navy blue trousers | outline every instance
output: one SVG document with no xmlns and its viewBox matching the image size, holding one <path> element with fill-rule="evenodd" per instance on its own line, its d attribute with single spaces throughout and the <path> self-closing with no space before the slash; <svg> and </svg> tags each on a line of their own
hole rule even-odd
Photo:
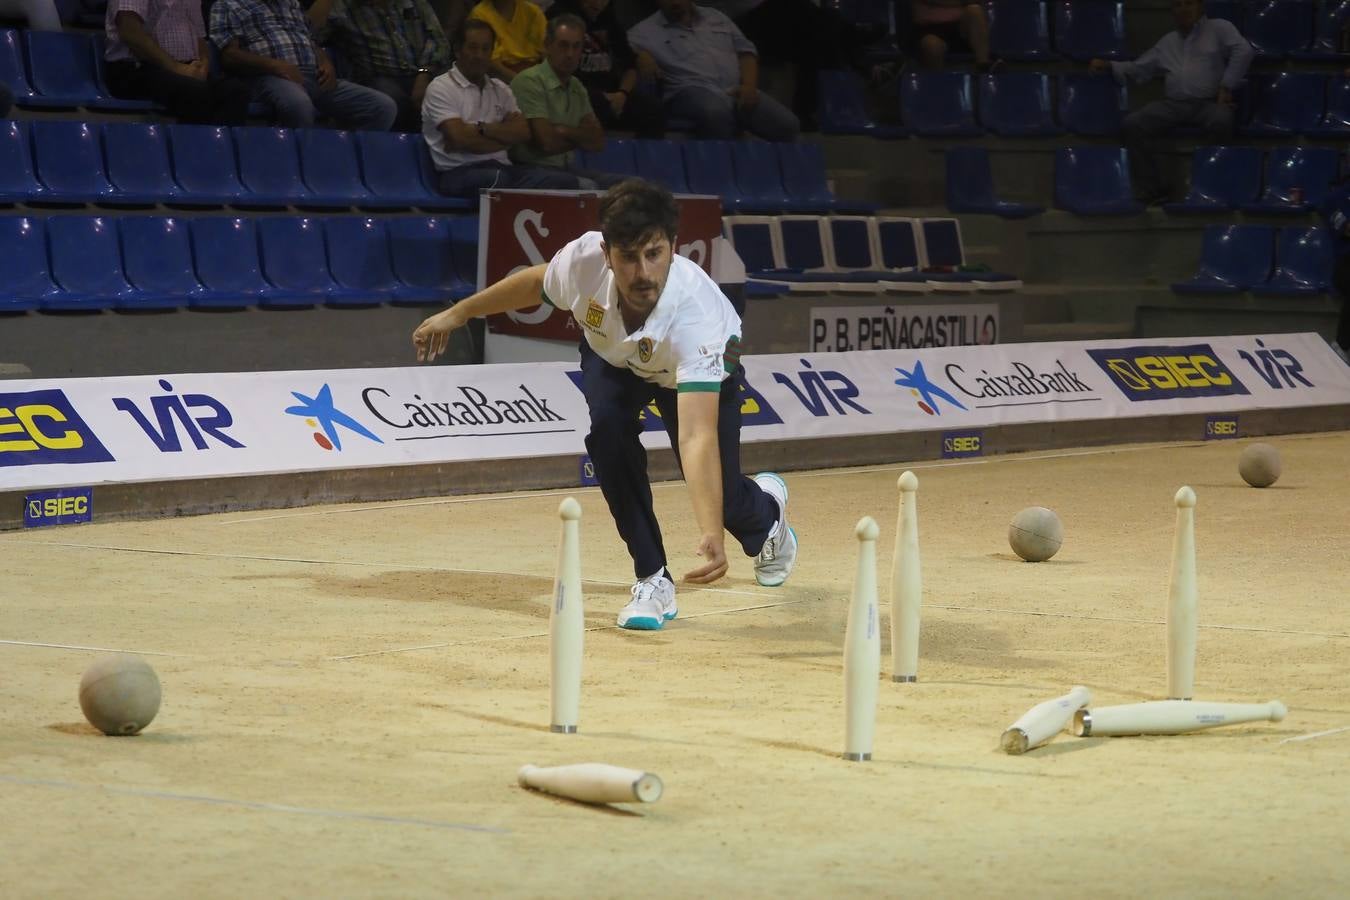
<svg viewBox="0 0 1350 900">
<path fill-rule="evenodd" d="M 651 384 L 631 371 L 613 366 L 593 352 L 583 337 L 580 344 L 583 392 L 590 412 L 591 428 L 585 442 L 597 477 L 619 533 L 634 561 L 635 578 L 644 578 L 661 571 L 668 563 L 654 510 L 645 449 L 640 442 L 642 427 L 638 416 L 653 400 L 660 413 L 679 462 L 677 391 Z M 741 389 L 743 370 L 739 369 L 723 382 L 719 400 L 718 437 L 721 464 L 724 526 L 740 543 L 747 556 L 757 556 L 778 516 L 777 502 L 740 471 Z"/>
</svg>

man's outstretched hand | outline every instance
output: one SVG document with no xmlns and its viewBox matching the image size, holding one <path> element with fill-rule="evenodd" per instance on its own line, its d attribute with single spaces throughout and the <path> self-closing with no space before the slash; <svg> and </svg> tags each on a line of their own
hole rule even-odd
<svg viewBox="0 0 1350 900">
<path fill-rule="evenodd" d="M 717 535 L 705 535 L 700 542 L 697 553 L 707 561 L 704 565 L 689 572 L 683 577 L 686 582 L 698 584 L 706 584 L 720 579 L 729 569 L 722 535 Z"/>
<path fill-rule="evenodd" d="M 432 361 L 441 356 L 447 348 L 450 334 L 465 324 L 463 316 L 457 312 L 456 307 L 451 307 L 425 319 L 415 330 L 412 336 L 417 361 L 422 362 Z"/>
</svg>

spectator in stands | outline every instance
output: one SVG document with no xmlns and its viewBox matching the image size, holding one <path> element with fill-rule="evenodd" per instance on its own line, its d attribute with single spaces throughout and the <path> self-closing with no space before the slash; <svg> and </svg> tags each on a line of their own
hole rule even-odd
<svg viewBox="0 0 1350 900">
<path fill-rule="evenodd" d="M 54 31 L 63 31 L 61 19 L 54 0 L 0 0 L 0 19 L 10 19 L 25 20 L 29 30 Z"/>
<path fill-rule="evenodd" d="M 769 141 L 795 141 L 801 127 L 798 119 L 788 108 L 758 89 L 758 61 L 756 48 L 724 13 L 710 8 L 696 7 L 691 0 L 659 0 L 659 10 L 630 29 L 628 39 L 638 52 L 638 75 L 662 79 L 664 104 L 669 116 L 693 120 L 695 136 L 730 139 L 743 129 Z"/>
<path fill-rule="evenodd" d="M 151 100 L 165 107 L 173 116 L 190 123 L 233 125 L 246 123 L 250 94 L 248 83 L 236 78 L 211 78 L 209 56 L 201 5 L 170 0 L 109 0 L 105 16 L 106 46 L 106 75 L 109 88 L 118 97 Z"/>
<path fill-rule="evenodd" d="M 337 78 L 332 62 L 311 36 L 310 25 L 297 0 L 215 0 L 210 12 L 210 38 L 220 50 L 224 69 L 249 78 L 254 98 L 271 105 L 277 123 L 287 127 L 310 127 L 319 113 L 330 117 L 344 128 L 388 130 L 398 114 L 395 100 L 378 91 Z"/>
<path fill-rule="evenodd" d="M 480 189 L 495 188 L 576 189 L 581 186 L 578 176 L 560 169 L 539 166 L 511 165 L 507 150 L 530 141 L 530 125 L 518 108 L 510 87 L 488 74 L 494 48 L 494 30 L 481 19 L 467 19 L 456 44 L 456 63 L 447 73 L 434 79 L 427 89 L 423 105 L 423 133 L 438 173 L 437 190 L 448 196 L 475 197 Z"/>
<path fill-rule="evenodd" d="M 5 83 L 0 82 L 0 118 L 8 116 L 13 104 L 13 94 Z"/>
<path fill-rule="evenodd" d="M 1125 143 L 1130 150 L 1137 194 L 1143 202 L 1164 202 L 1170 195 L 1151 142 L 1180 126 L 1199 126 L 1207 143 L 1222 143 L 1232 137 L 1234 122 L 1233 92 L 1244 79 L 1254 55 L 1253 48 L 1230 21 L 1205 17 L 1201 0 L 1171 0 L 1176 27 L 1133 62 L 1109 62 L 1094 58 L 1089 65 L 1094 72 L 1110 72 L 1120 84 L 1128 77 L 1143 83 L 1162 73 L 1165 77 L 1165 99 L 1147 104 L 1126 117 L 1122 126 Z"/>
<path fill-rule="evenodd" d="M 984 5 L 966 0 L 910 0 L 910 46 L 922 65 L 929 68 L 943 68 L 948 52 L 972 53 L 978 71 L 989 71 L 995 64 L 990 55 L 989 24 Z"/>
<path fill-rule="evenodd" d="M 586 39 L 576 76 L 588 90 L 593 110 L 604 128 L 631 131 L 639 138 L 661 138 L 665 129 L 665 114 L 659 99 L 649 91 L 639 90 L 635 58 L 624 29 L 619 25 L 610 0 L 558 0 L 547 10 L 550 18 L 568 13 L 581 16 L 586 28 Z"/>
<path fill-rule="evenodd" d="M 309 9 L 310 22 L 319 27 L 320 40 L 327 45 L 330 41 L 340 50 L 354 81 L 390 96 L 398 106 L 397 130 L 411 132 L 420 131 L 421 105 L 429 80 L 445 71 L 450 62 L 450 47 L 436 15 L 427 0 L 317 0 Z"/>
<path fill-rule="evenodd" d="M 469 18 L 484 21 L 490 25 L 495 35 L 495 45 L 489 73 L 509 85 L 516 74 L 542 61 L 546 22 L 542 8 L 529 0 L 481 0 L 469 11 Z"/>
<path fill-rule="evenodd" d="M 702 0 L 700 5 L 724 12 L 756 47 L 760 61 L 767 65 L 792 65 L 796 73 L 793 109 L 803 123 L 815 121 L 819 103 L 819 73 L 823 70 L 855 68 L 871 80 L 879 80 L 888 70 L 883 66 L 866 66 L 865 61 L 868 45 L 878 38 L 877 34 L 868 34 L 834 10 L 809 0 Z"/>
<path fill-rule="evenodd" d="M 545 61 L 518 74 L 511 84 L 511 90 L 530 130 L 530 141 L 511 147 L 510 157 L 518 163 L 566 169 L 577 176 L 584 189 L 607 188 L 623 180 L 624 176 L 583 170 L 575 165 L 575 150 L 600 151 L 605 145 L 605 133 L 592 108 L 589 94 L 574 74 L 581 61 L 586 32 L 585 24 L 577 15 L 563 14 L 548 21 L 545 42 Z"/>
<path fill-rule="evenodd" d="M 1334 346 L 1343 359 L 1350 363 L 1350 308 L 1350 181 L 1345 181 L 1329 192 L 1319 211 L 1336 237 L 1337 258 L 1332 276 L 1332 287 L 1342 300 L 1336 339 Z"/>
</svg>

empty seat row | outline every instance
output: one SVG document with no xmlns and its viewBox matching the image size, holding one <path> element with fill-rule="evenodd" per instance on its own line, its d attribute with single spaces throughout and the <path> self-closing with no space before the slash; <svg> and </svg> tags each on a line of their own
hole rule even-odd
<svg viewBox="0 0 1350 900">
<path fill-rule="evenodd" d="M 127 100 L 114 97 L 106 84 L 104 73 L 104 36 L 85 33 L 0 29 L 0 82 L 8 86 L 20 107 L 36 109 L 67 109 L 86 108 L 95 110 L 141 112 L 156 109 L 155 103 L 141 100 Z"/>
<path fill-rule="evenodd" d="M 1341 156 L 1336 149 L 1321 147 L 1277 147 L 1265 153 L 1258 147 L 1217 146 L 1197 148 L 1192 154 L 1189 191 L 1184 201 L 1164 205 L 1165 212 L 1181 214 L 1201 214 L 1235 210 L 1265 214 L 1302 214 L 1315 210 L 1324 200 L 1332 185 L 1340 180 Z"/>
<path fill-rule="evenodd" d="M 1210 225 L 1204 230 L 1199 268 L 1193 279 L 1171 285 L 1174 292 L 1185 294 L 1233 294 L 1248 291 L 1256 295 L 1279 296 L 1306 296 L 1327 293 L 1330 287 L 1335 257 L 1335 237 L 1324 227 L 1288 227 L 1279 229 L 1262 225 Z"/>
<path fill-rule="evenodd" d="M 1210 0 L 1204 5 L 1208 17 L 1226 19 L 1236 25 L 1262 58 L 1328 61 L 1344 57 L 1340 49 L 1340 32 L 1350 15 L 1350 0 L 1256 0 Z"/>
<path fill-rule="evenodd" d="M 98 216 L 0 216 L 0 258 L 5 260 L 5 277 L 0 284 L 0 312 L 73 310 L 277 307 L 282 308 L 392 304 L 443 305 L 472 293 L 476 277 L 478 221 L 472 217 L 322 218 L 283 216 L 249 219 L 232 217 Z"/>
<path fill-rule="evenodd" d="M 779 217 L 725 216 L 724 231 L 746 267 L 749 289 L 757 293 L 815 292 L 851 292 L 874 293 L 888 291 L 909 293 L 946 292 L 1001 292 L 1019 289 L 1022 283 L 1013 276 L 987 271 L 967 271 L 959 222 L 951 218 L 918 219 L 897 217 L 835 216 L 829 217 L 787 215 Z"/>
<path fill-rule="evenodd" d="M 993 0 L 984 4 L 989 20 L 991 53 L 998 58 L 1025 61 L 1046 60 L 1061 56 L 1080 62 L 1094 58 L 1127 59 L 1123 3 L 1110 0 L 1093 0 L 1086 2 L 1059 0 L 1053 4 L 1053 41 L 1048 3 L 1043 0 Z"/>
<path fill-rule="evenodd" d="M 1350 137 L 1350 80 L 1342 75 L 1328 77 L 1320 73 L 1298 72 L 1252 73 L 1240 95 L 1239 133 L 1252 136 L 1291 136 L 1299 134 L 1312 138 L 1341 139 Z"/>
<path fill-rule="evenodd" d="M 191 206 L 378 208 L 471 209 L 475 201 L 440 196 L 430 187 L 431 163 L 425 143 L 419 135 L 310 129 L 105 123 L 53 120 L 0 121 L 0 203 L 132 206 L 174 205 Z"/>
<path fill-rule="evenodd" d="M 595 153 L 578 152 L 578 164 L 587 169 L 616 174 L 639 176 L 665 185 L 673 193 L 720 195 L 725 212 L 836 211 L 868 212 L 877 208 L 872 204 L 836 199 L 827 181 L 824 159 L 820 145 L 808 142 L 776 143 L 753 141 L 697 140 L 683 141 L 626 139 L 609 139 L 604 149 Z"/>
</svg>

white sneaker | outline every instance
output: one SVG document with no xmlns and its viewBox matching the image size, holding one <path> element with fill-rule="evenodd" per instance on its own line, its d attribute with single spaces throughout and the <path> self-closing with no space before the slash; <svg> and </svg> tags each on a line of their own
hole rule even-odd
<svg viewBox="0 0 1350 900">
<path fill-rule="evenodd" d="M 634 630 L 660 630 L 665 622 L 676 618 L 675 584 L 662 573 L 635 583 L 631 590 L 632 599 L 618 614 L 617 623 L 619 627 Z"/>
<path fill-rule="evenodd" d="M 782 478 L 775 474 L 766 472 L 753 475 L 754 481 L 777 502 L 780 511 L 776 528 L 765 542 L 754 563 L 756 579 L 760 585 L 774 587 L 782 585 L 794 567 L 798 546 L 797 538 L 787 521 L 788 489 Z"/>
</svg>

